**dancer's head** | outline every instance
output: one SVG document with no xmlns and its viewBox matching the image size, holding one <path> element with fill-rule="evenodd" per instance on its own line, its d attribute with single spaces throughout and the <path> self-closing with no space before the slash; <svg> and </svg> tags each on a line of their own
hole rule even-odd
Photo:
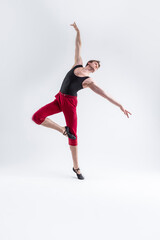
<svg viewBox="0 0 160 240">
<path fill-rule="evenodd" d="M 94 72 L 99 69 L 100 65 L 100 61 L 96 60 L 89 60 L 86 65 L 85 67 L 88 65 L 90 67 L 90 71 L 93 72 Z"/>
</svg>

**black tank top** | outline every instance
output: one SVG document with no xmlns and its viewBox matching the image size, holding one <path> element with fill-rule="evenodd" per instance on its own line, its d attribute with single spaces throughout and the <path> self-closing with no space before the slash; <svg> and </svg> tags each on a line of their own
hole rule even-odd
<svg viewBox="0 0 160 240">
<path fill-rule="evenodd" d="M 78 68 L 79 67 L 83 67 L 83 65 L 77 65 L 73 67 L 66 75 L 63 81 L 61 86 L 60 91 L 61 92 L 65 94 L 68 94 L 73 96 L 77 96 L 77 92 L 82 89 L 83 89 L 82 82 L 87 78 L 89 78 L 89 76 L 83 77 L 79 77 L 74 74 L 74 69 Z"/>
</svg>

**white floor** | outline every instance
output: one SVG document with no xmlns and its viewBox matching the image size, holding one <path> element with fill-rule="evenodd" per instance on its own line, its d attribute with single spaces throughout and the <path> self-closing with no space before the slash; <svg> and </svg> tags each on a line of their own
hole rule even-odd
<svg viewBox="0 0 160 240">
<path fill-rule="evenodd" d="M 158 173 L 138 173 L 123 171 L 107 170 L 101 171 L 95 167 L 83 170 L 83 174 L 86 180 L 78 180 L 74 172 L 67 165 L 62 168 L 44 164 L 38 165 L 29 164 L 27 165 L 20 165 L 9 167 L 3 166 L 0 171 L 0 239 L 3 240 L 46 240 L 83 239 L 120 240 L 143 240 L 160 239 L 160 177 Z"/>
</svg>

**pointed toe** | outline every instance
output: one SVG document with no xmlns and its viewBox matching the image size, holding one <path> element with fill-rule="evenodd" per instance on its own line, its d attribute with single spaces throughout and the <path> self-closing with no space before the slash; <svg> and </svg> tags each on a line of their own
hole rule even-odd
<svg viewBox="0 0 160 240">
<path fill-rule="evenodd" d="M 73 170 L 76 174 L 78 179 L 82 180 L 85 179 L 83 175 L 80 173 L 79 175 L 76 171 L 80 170 L 80 168 L 76 169 L 75 170 L 73 166 Z"/>
</svg>

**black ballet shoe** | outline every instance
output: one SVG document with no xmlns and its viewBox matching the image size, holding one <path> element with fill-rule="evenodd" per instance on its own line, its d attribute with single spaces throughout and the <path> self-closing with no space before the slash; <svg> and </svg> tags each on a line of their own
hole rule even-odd
<svg viewBox="0 0 160 240">
<path fill-rule="evenodd" d="M 74 169 L 74 168 L 73 166 L 73 170 L 77 175 L 78 179 L 82 179 L 80 180 L 84 179 L 83 175 L 81 173 L 79 174 L 76 172 L 81 169 L 80 168 Z"/>
<path fill-rule="evenodd" d="M 64 130 L 63 135 L 67 135 L 70 139 L 76 139 L 76 136 L 75 136 L 69 132 L 69 127 L 67 126 L 65 126 L 65 132 Z"/>
</svg>

